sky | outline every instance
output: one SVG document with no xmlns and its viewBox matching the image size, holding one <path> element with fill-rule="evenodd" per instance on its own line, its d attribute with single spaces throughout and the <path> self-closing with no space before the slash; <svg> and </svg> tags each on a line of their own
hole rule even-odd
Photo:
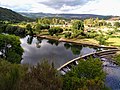
<svg viewBox="0 0 120 90">
<path fill-rule="evenodd" d="M 29 12 L 38 13 L 36 12 L 51 13 L 57 14 L 60 13 L 81 14 L 92 14 L 105 15 L 109 15 L 120 16 L 120 0 L 0 0 L 0 7 L 9 8 L 7 9 L 12 9 L 13 11 L 22 12 Z"/>
</svg>

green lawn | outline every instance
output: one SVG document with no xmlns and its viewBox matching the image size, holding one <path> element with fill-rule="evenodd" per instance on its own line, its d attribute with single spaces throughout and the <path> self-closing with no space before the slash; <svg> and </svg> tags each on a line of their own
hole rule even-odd
<svg viewBox="0 0 120 90">
<path fill-rule="evenodd" d="M 109 38 L 107 41 L 107 45 L 112 46 L 120 46 L 120 38 Z"/>
</svg>

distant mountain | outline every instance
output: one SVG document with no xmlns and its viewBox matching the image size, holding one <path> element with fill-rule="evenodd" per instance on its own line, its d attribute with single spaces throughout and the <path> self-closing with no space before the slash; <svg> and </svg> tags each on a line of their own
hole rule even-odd
<svg viewBox="0 0 120 90">
<path fill-rule="evenodd" d="M 112 17 L 113 16 L 105 16 L 101 15 L 89 14 L 58 14 L 44 13 L 19 13 L 22 14 L 24 16 L 31 17 L 29 18 L 33 18 L 36 19 L 34 18 L 47 17 L 60 17 L 70 19 L 80 19 L 93 18 L 97 18 L 98 17 L 100 19 L 108 19 Z"/>
<path fill-rule="evenodd" d="M 28 21 L 33 20 L 27 17 L 22 16 L 22 15 L 15 12 L 9 9 L 4 8 L 0 7 L 0 20 L 5 20 L 18 22 L 21 21 Z"/>
</svg>

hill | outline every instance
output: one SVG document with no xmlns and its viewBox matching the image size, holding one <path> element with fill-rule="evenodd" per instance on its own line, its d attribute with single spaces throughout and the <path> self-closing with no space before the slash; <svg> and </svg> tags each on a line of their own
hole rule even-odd
<svg viewBox="0 0 120 90">
<path fill-rule="evenodd" d="M 32 19 L 22 16 L 22 15 L 15 12 L 9 9 L 4 8 L 0 7 L 0 20 L 5 20 L 18 22 L 21 21 L 31 21 Z"/>
<path fill-rule="evenodd" d="M 44 13 L 19 13 L 22 14 L 24 16 L 31 17 L 29 18 L 33 18 L 36 19 L 34 18 L 47 17 L 60 17 L 70 19 L 80 19 L 93 18 L 97 18 L 98 17 L 100 19 L 108 19 L 112 17 L 113 16 L 105 16 L 101 15 L 89 14 L 58 14 Z"/>
</svg>

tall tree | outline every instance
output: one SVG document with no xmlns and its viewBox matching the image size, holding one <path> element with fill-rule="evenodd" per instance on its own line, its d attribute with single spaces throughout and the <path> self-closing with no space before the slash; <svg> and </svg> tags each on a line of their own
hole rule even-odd
<svg viewBox="0 0 120 90">
<path fill-rule="evenodd" d="M 76 20 L 74 21 L 73 21 L 72 25 L 73 29 L 84 31 L 84 23 L 80 20 Z"/>
<path fill-rule="evenodd" d="M 30 32 L 28 33 L 32 35 L 33 33 L 31 24 L 27 24 L 26 29 Z"/>
<path fill-rule="evenodd" d="M 2 57 L 7 59 L 9 62 L 14 63 L 20 63 L 20 62 L 22 58 L 23 49 L 21 48 L 20 43 L 21 45 L 19 38 L 19 37 L 12 35 L 6 35 L 0 34 L 0 52 L 2 52 L 2 56 L 1 54 Z"/>
<path fill-rule="evenodd" d="M 118 28 L 119 26 L 120 28 L 120 23 L 119 22 L 115 22 L 114 25 L 114 26 Z"/>
</svg>

